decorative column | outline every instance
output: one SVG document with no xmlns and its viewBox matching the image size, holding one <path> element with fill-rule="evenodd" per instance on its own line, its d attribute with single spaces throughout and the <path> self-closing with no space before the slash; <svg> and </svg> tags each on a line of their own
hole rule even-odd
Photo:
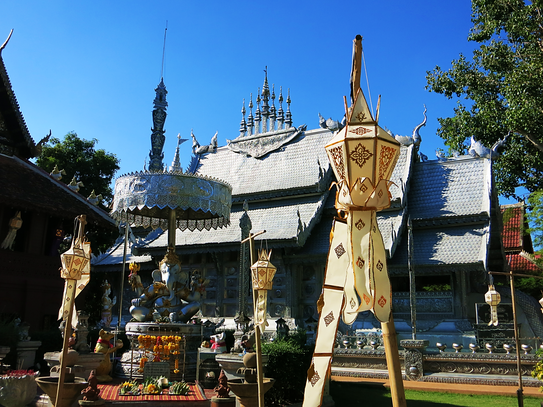
<svg viewBox="0 0 543 407">
<path fill-rule="evenodd" d="M 250 274 L 243 272 L 251 267 L 250 259 L 251 261 L 250 247 L 242 244 L 240 248 L 240 261 L 238 279 L 238 312 L 235 318 L 237 329 L 234 335 L 236 339 L 240 341 L 246 327 L 250 321 L 249 317 L 246 314 L 246 295 L 250 282 Z M 246 200 L 243 205 L 244 212 L 239 222 L 239 225 L 241 229 L 241 240 L 243 241 L 249 237 L 252 228 L 252 224 L 248 214 L 248 206 Z"/>
</svg>

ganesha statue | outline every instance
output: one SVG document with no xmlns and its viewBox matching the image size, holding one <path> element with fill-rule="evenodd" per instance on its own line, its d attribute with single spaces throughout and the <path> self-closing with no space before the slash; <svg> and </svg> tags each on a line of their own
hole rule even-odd
<svg viewBox="0 0 543 407">
<path fill-rule="evenodd" d="M 158 320 L 167 316 L 171 322 L 187 322 L 200 310 L 200 299 L 205 287 L 209 281 L 201 278 L 197 271 L 193 272 L 191 276 L 181 268 L 181 263 L 172 246 L 170 246 L 165 256 L 159 265 L 159 269 L 152 271 L 153 284 L 144 289 L 139 296 L 131 301 L 130 312 L 133 318 L 140 322 Z"/>
</svg>

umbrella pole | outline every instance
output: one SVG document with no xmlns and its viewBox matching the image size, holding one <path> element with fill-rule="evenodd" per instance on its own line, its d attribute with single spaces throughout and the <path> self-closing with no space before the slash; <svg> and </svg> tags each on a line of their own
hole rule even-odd
<svg viewBox="0 0 543 407">
<path fill-rule="evenodd" d="M 176 210 L 174 209 L 170 209 L 169 217 L 168 222 L 168 247 L 173 247 L 175 253 L 176 239 Z"/>
<path fill-rule="evenodd" d="M 381 323 L 385 353 L 388 370 L 393 407 L 406 407 L 406 402 L 400 362 L 395 327 L 393 318 L 391 313 L 390 321 Z"/>
<path fill-rule="evenodd" d="M 124 246 L 123 251 L 122 270 L 121 274 L 120 295 L 119 310 L 119 314 L 117 328 L 115 335 L 115 344 L 116 342 L 117 336 L 120 332 L 122 319 L 122 309 L 123 303 L 124 283 L 125 279 L 126 261 L 127 251 L 129 234 L 129 230 L 128 215 L 125 226 Z"/>
</svg>

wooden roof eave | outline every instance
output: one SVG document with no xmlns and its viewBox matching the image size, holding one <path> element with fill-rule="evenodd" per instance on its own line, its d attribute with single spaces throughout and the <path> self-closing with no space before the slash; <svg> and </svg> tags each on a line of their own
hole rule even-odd
<svg viewBox="0 0 543 407">
<path fill-rule="evenodd" d="M 35 157 L 37 152 L 35 143 L 30 135 L 29 131 L 21 111 L 10 81 L 2 56 L 2 49 L 0 49 L 0 109 L 9 133 L 15 135 L 15 139 L 20 139 L 12 145 L 19 150 L 24 158 L 30 158 Z"/>
</svg>

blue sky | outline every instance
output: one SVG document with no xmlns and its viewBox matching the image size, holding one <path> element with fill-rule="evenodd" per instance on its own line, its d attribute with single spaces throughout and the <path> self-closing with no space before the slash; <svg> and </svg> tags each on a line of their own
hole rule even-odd
<svg viewBox="0 0 543 407">
<path fill-rule="evenodd" d="M 126 0 L 82 2 L 66 1 L 6 1 L 0 15 L 0 43 L 14 28 L 14 33 L 2 56 L 30 132 L 36 142 L 51 130 L 55 137 L 62 138 L 68 131 L 76 131 L 81 138 L 99 140 L 98 147 L 115 154 L 122 162 L 118 175 L 141 170 L 149 153 L 152 103 L 161 75 L 164 29 L 168 23 L 164 70 L 164 81 L 168 91 L 168 114 L 166 125 L 165 163 L 171 164 L 178 134 L 188 139 L 192 128 L 200 144 L 207 144 L 217 131 L 220 146 L 239 135 L 242 101 L 262 86 L 266 65 L 270 84 L 291 90 L 293 125 L 307 124 L 309 129 L 318 127 L 318 113 L 339 120 L 344 115 L 343 96 L 349 94 L 352 41 L 356 34 L 362 34 L 365 59 L 370 87 L 369 93 L 363 76 L 362 88 L 375 107 L 378 95 L 382 94 L 380 124 L 396 134 L 408 135 L 423 118 L 423 104 L 428 108 L 428 124 L 422 131 L 422 152 L 434 160 L 436 148 L 443 148 L 442 140 L 436 135 L 437 118 L 451 116 L 456 102 L 426 91 L 426 72 L 438 65 L 445 69 L 462 52 L 469 56 L 474 45 L 467 42 L 471 10 L 469 0 L 441 1 L 421 0 L 408 2 L 399 0 L 371 1 L 218 1 L 196 2 L 167 0 L 157 1 Z M 189 164 L 191 142 L 181 145 L 181 161 L 184 168 Z"/>
</svg>

